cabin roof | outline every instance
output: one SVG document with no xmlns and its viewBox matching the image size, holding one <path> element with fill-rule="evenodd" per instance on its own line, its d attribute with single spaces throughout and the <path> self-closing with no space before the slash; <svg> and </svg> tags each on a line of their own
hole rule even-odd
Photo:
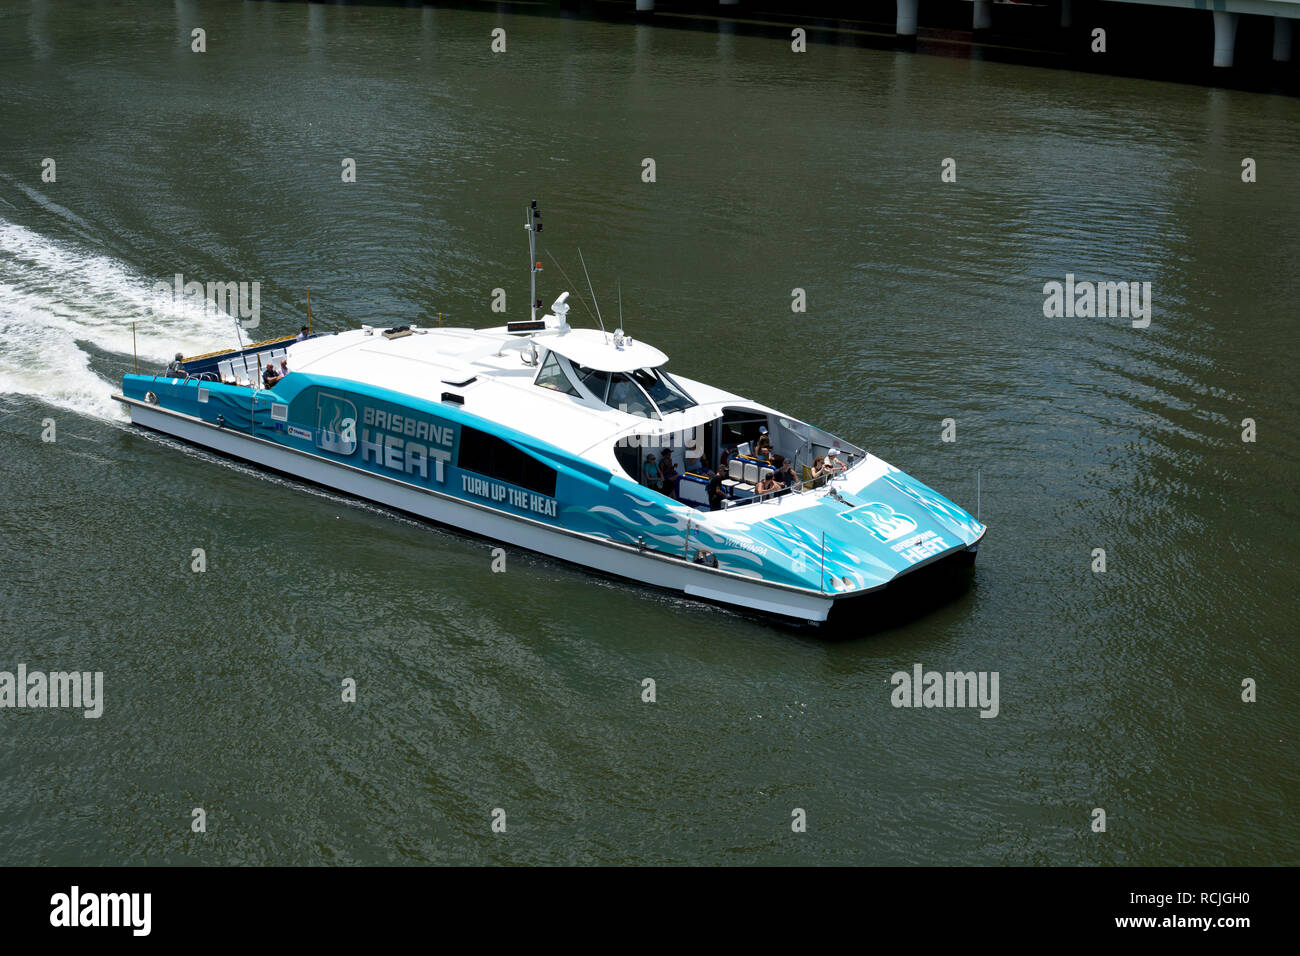
<svg viewBox="0 0 1300 956">
<path fill-rule="evenodd" d="M 534 337 L 506 333 L 503 329 L 423 328 L 412 326 L 413 334 L 389 339 L 376 327 L 314 337 L 288 346 L 288 360 L 291 371 L 354 381 L 439 403 L 446 391 L 464 397 L 464 411 L 533 436 L 576 455 L 612 466 L 616 439 L 627 434 L 664 434 L 691 428 L 720 416 L 725 405 L 761 407 L 722 389 L 678 377 L 698 403 L 695 407 L 667 414 L 660 420 L 646 419 L 585 399 L 533 384 L 539 367 L 527 363 Z M 602 348 L 612 354 L 605 365 L 614 364 L 613 355 L 625 355 L 630 369 L 666 363 L 666 354 L 638 341 L 621 353 L 605 343 L 599 330 L 574 329 L 562 334 L 537 333 L 535 339 L 539 355 L 550 348 L 587 367 L 591 352 Z"/>
<path fill-rule="evenodd" d="M 577 364 L 596 370 L 611 372 L 626 372 L 641 368 L 657 368 L 668 361 L 667 355 L 658 349 L 638 340 L 592 329 L 563 328 L 536 335 L 536 342 Z"/>
</svg>

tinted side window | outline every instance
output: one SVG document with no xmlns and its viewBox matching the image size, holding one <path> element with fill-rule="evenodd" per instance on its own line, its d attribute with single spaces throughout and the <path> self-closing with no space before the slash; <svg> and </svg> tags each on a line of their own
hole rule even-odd
<svg viewBox="0 0 1300 956">
<path fill-rule="evenodd" d="M 568 379 L 558 362 L 555 352 L 550 352 L 535 380 L 535 384 L 572 395 L 578 395 L 577 390 Z"/>
<path fill-rule="evenodd" d="M 555 497 L 556 471 L 500 438 L 470 427 L 462 427 L 457 463 L 460 468 L 474 472 L 485 477 L 494 478 L 549 497 Z"/>
</svg>

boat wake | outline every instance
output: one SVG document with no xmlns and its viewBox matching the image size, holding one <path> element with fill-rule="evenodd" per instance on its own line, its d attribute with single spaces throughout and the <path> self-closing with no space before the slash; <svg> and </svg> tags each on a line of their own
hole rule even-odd
<svg viewBox="0 0 1300 956">
<path fill-rule="evenodd" d="M 133 350 L 131 321 L 137 322 L 135 346 L 143 369 L 166 364 L 177 350 L 190 354 L 211 350 L 213 343 L 233 339 L 233 319 L 217 310 L 179 302 L 154 293 L 154 284 L 169 277 L 141 275 L 119 260 L 92 251 L 76 242 L 51 239 L 0 218 L 0 394 L 29 396 L 73 412 L 112 421 L 125 421 L 125 415 L 111 397 L 117 386 L 91 367 L 95 351 L 130 357 Z"/>
</svg>

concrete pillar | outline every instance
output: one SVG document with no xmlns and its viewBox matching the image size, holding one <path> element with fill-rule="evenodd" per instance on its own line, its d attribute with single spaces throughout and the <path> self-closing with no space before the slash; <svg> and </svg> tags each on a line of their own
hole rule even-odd
<svg viewBox="0 0 1300 956">
<path fill-rule="evenodd" d="M 991 28 L 992 24 L 992 0 L 974 0 L 973 5 L 973 15 L 972 26 L 973 30 L 987 30 Z"/>
<path fill-rule="evenodd" d="M 896 0 L 897 10 L 896 33 L 900 36 L 915 36 L 917 31 L 917 20 L 918 0 Z"/>
<path fill-rule="evenodd" d="M 1273 58 L 1274 62 L 1290 62 L 1292 47 L 1292 18 L 1278 17 L 1273 17 L 1274 33 Z"/>
<path fill-rule="evenodd" d="M 1060 26 L 1063 28 L 1069 28 L 1073 26 L 1072 11 L 1072 0 L 1061 0 L 1060 19 Z"/>
<path fill-rule="evenodd" d="M 1235 39 L 1238 17 L 1237 13 L 1213 11 L 1214 25 L 1214 44 L 1213 63 L 1214 67 L 1233 67 Z"/>
</svg>

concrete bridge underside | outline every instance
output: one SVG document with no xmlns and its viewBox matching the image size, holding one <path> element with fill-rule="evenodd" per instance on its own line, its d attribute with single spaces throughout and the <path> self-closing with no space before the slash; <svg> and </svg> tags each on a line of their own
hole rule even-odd
<svg viewBox="0 0 1300 956">
<path fill-rule="evenodd" d="M 1214 26 L 1213 66 L 1232 67 L 1238 19 L 1242 15 L 1270 17 L 1273 25 L 1273 59 L 1277 62 L 1289 62 L 1292 54 L 1292 21 L 1300 17 L 1300 0 L 1103 0 L 1110 3 L 1121 3 L 1203 10 L 1212 14 Z M 917 29 L 919 0 L 896 0 L 897 11 L 896 32 L 901 36 L 915 36 Z M 989 30 L 992 26 L 992 0 L 972 0 L 972 30 Z M 1073 26 L 1072 0 L 1060 0 L 1061 27 Z"/>
</svg>

